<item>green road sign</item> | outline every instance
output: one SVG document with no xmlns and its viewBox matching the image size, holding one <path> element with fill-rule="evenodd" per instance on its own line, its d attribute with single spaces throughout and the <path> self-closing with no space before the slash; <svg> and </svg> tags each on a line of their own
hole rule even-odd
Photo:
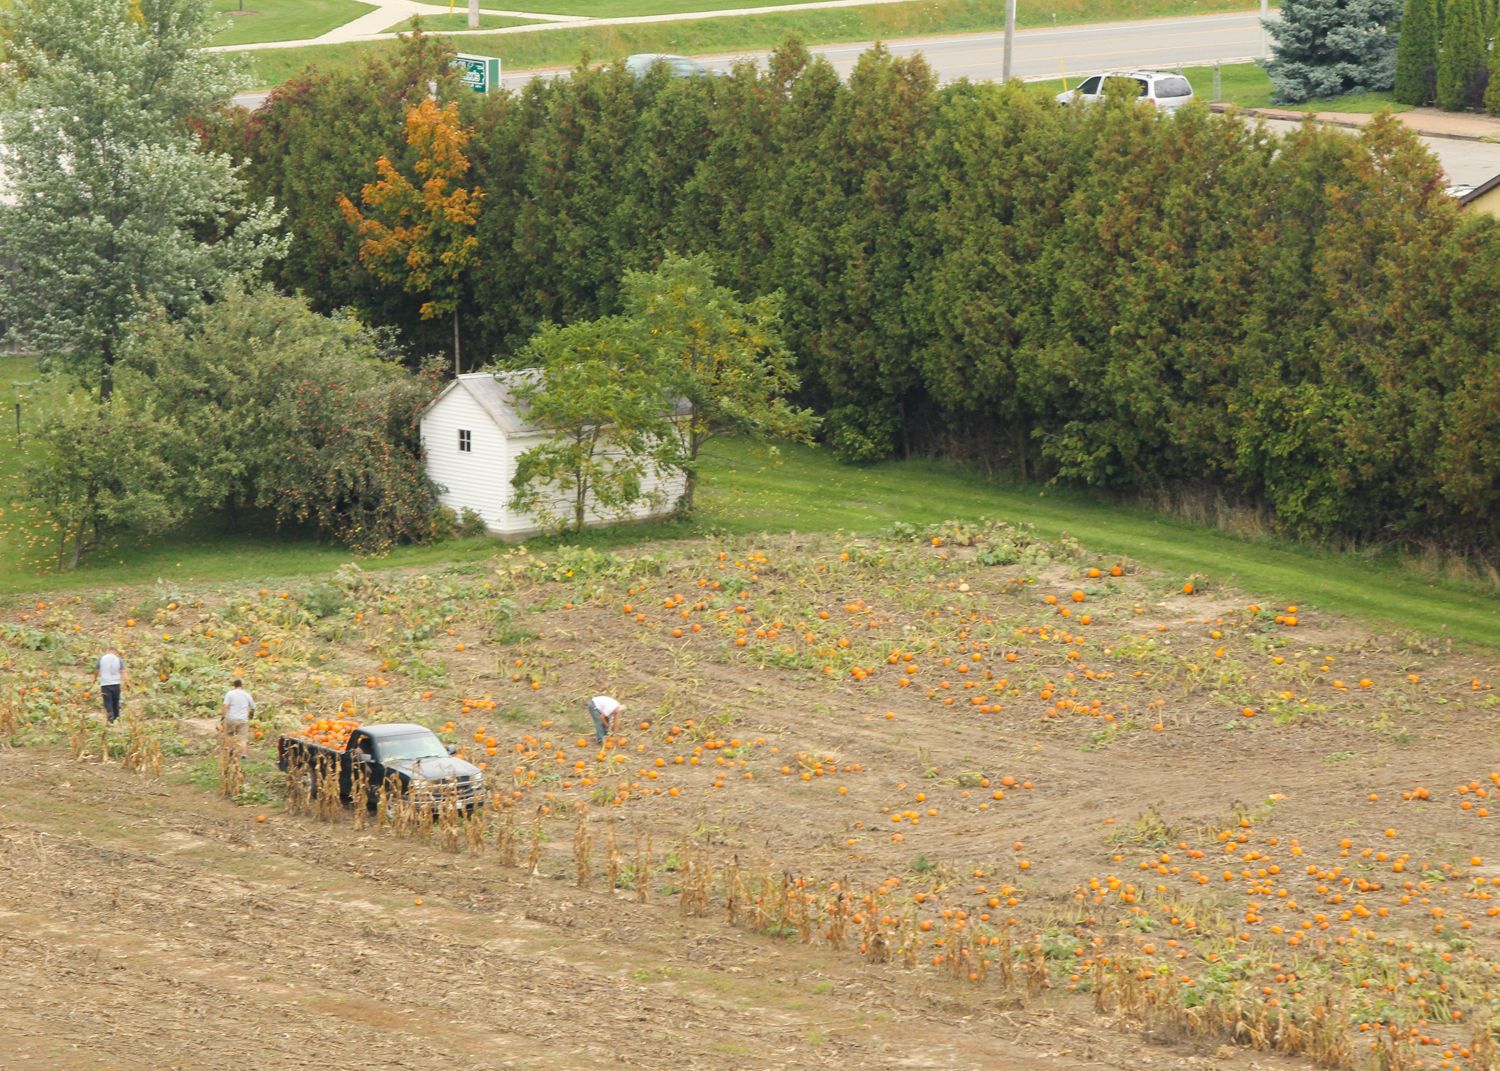
<svg viewBox="0 0 1500 1071">
<path fill-rule="evenodd" d="M 461 71 L 461 83 L 479 93 L 486 94 L 500 87 L 501 63 L 500 58 L 464 54 L 458 54 L 452 64 Z"/>
</svg>

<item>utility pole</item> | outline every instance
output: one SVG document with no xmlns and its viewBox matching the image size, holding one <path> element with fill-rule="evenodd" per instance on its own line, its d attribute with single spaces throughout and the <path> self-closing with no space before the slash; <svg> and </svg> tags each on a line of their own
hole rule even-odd
<svg viewBox="0 0 1500 1071">
<path fill-rule="evenodd" d="M 1002 81 L 1007 83 L 1010 79 L 1012 72 L 1012 56 L 1016 17 L 1016 0 L 1006 0 L 1005 30 L 1002 72 Z M 1262 0 L 1263 4 L 1267 1 Z"/>
<path fill-rule="evenodd" d="M 1262 54 L 1265 55 L 1269 52 L 1268 43 L 1268 38 L 1264 23 L 1268 17 L 1269 9 L 1269 0 L 1260 0 L 1261 35 L 1262 41 Z"/>
<path fill-rule="evenodd" d="M 467 22 L 468 28 L 473 29 L 479 28 L 479 0 L 469 0 L 468 7 L 468 18 Z"/>
</svg>

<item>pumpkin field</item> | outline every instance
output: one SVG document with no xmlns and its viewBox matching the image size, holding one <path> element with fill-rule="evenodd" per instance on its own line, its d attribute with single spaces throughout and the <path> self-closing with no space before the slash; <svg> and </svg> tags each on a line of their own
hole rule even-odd
<svg viewBox="0 0 1500 1071">
<path fill-rule="evenodd" d="M 1208 575 L 1174 575 L 995 521 L 894 527 L 881 534 L 702 538 L 607 551 L 588 547 L 506 548 L 489 561 L 386 571 L 349 566 L 315 580 L 196 591 L 157 586 L 19 600 L 0 610 L 0 1014 L 17 1068 L 244 1066 L 668 1067 L 1485 1069 L 1500 1066 L 1500 756 L 1494 741 L 1500 656 L 1428 633 L 1356 625 L 1287 592 L 1236 591 Z M 479 810 L 424 820 L 292 796 L 273 759 L 280 731 L 338 743 L 355 722 L 420 721 L 485 769 L 490 795 Z M 249 764 L 222 761 L 214 730 L 220 696 L 241 675 L 261 708 Z M 119 643 L 131 674 L 121 722 L 104 727 L 88 670 L 106 642 Z M 615 695 L 627 710 L 601 748 L 584 706 L 593 694 Z"/>
</svg>

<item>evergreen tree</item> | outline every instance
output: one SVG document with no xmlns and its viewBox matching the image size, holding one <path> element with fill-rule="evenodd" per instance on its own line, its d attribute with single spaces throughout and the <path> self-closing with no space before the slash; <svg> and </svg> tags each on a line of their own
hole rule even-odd
<svg viewBox="0 0 1500 1071">
<path fill-rule="evenodd" d="M 917 384 L 906 320 L 902 313 L 902 295 L 911 272 L 908 204 L 914 194 L 933 112 L 935 78 L 922 57 L 897 58 L 878 45 L 861 56 L 837 100 L 822 150 L 839 193 L 818 207 L 833 214 L 826 232 L 834 270 L 824 277 L 823 325 L 808 341 L 810 357 L 830 391 L 835 407 L 828 416 L 835 445 L 845 457 L 873 458 L 911 451 L 906 414 Z"/>
<path fill-rule="evenodd" d="M 1483 102 L 1488 75 L 1486 41 L 1478 0 L 1449 0 L 1444 24 L 1442 47 L 1437 68 L 1436 99 L 1439 106 L 1446 110 L 1464 110 L 1478 108 Z"/>
<path fill-rule="evenodd" d="M 1399 22 L 1403 0 L 1282 0 L 1279 20 L 1267 20 L 1264 25 L 1275 42 L 1267 71 L 1274 88 L 1273 99 L 1280 103 L 1297 103 L 1316 98 L 1323 99 L 1350 93 L 1390 90 L 1395 80 Z"/>
<path fill-rule="evenodd" d="M 1484 103 L 1486 110 L 1493 114 L 1500 115 L 1500 46 L 1492 50 L 1490 57 L 1489 79 L 1484 96 Z"/>
<path fill-rule="evenodd" d="M 1442 0 L 1408 0 L 1401 24 L 1394 89 L 1395 100 L 1413 105 L 1428 105 L 1435 99 L 1438 50 L 1437 6 Z"/>
</svg>

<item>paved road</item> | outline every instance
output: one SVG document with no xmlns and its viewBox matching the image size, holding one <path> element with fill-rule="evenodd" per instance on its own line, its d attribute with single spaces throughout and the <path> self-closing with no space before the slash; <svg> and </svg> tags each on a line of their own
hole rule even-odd
<svg viewBox="0 0 1500 1071">
<path fill-rule="evenodd" d="M 1018 78 L 1037 80 L 1131 67 L 1165 68 L 1247 60 L 1265 55 L 1265 42 L 1257 14 L 1245 13 L 1017 31 L 1013 52 L 1013 72 Z M 1002 71 L 1004 34 L 1000 31 L 952 36 L 915 38 L 886 43 L 893 53 L 906 56 L 921 51 L 944 83 L 966 77 L 972 80 L 999 80 Z M 847 75 L 869 42 L 852 44 L 811 46 L 810 51 L 827 58 L 841 74 Z M 766 52 L 714 56 L 701 60 L 712 69 L 726 70 L 741 58 L 764 59 Z M 510 88 L 520 88 L 540 71 L 508 71 L 501 80 Z"/>
<path fill-rule="evenodd" d="M 1012 65 L 1016 77 L 1033 80 L 1093 73 L 1102 70 L 1135 67 L 1167 68 L 1252 59 L 1265 53 L 1257 14 L 1247 13 L 1017 31 Z M 1004 36 L 1002 31 L 952 36 L 914 38 L 886 43 L 896 55 L 923 53 L 942 81 L 1000 79 Z M 812 47 L 811 51 L 827 58 L 845 76 L 870 42 Z M 727 70 L 739 59 L 765 60 L 766 52 L 749 52 L 700 58 L 711 69 Z M 507 88 L 520 89 L 534 77 L 561 73 L 563 67 L 538 71 L 506 71 L 501 80 Z M 504 56 L 503 37 L 490 36 L 472 47 Z M 243 106 L 255 107 L 265 98 L 263 93 L 245 93 L 234 98 Z"/>
</svg>

